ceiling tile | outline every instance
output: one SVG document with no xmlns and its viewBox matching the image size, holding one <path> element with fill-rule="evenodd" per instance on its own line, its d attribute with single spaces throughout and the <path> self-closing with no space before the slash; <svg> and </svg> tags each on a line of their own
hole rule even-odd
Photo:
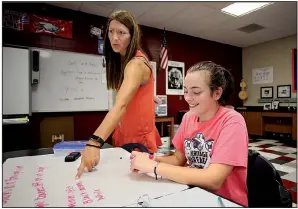
<svg viewBox="0 0 298 209">
<path fill-rule="evenodd" d="M 152 8 L 156 3 L 157 2 L 122 2 L 113 10 L 126 10 L 132 13 L 135 18 L 137 19 L 137 18 L 148 10 Z"/>
<path fill-rule="evenodd" d="M 215 12 L 217 10 L 215 10 L 203 5 L 203 4 L 199 2 L 195 2 L 194 5 L 181 11 L 171 18 L 172 21 L 188 21 L 192 19 L 197 20 L 199 20 L 198 19 L 211 14 Z"/>
<path fill-rule="evenodd" d="M 156 2 L 156 4 L 149 10 L 143 14 L 138 18 L 138 22 L 145 25 L 155 25 L 160 25 L 163 21 L 172 17 L 178 13 L 193 5 L 193 2 Z"/>
<path fill-rule="evenodd" d="M 78 11 L 80 7 L 82 3 L 83 2 L 47 2 L 48 4 L 59 7 L 64 8 L 65 8 L 77 11 L 77 9 Z"/>
<path fill-rule="evenodd" d="M 95 1 L 91 3 L 95 3 L 95 4 L 109 8 L 113 8 L 112 9 L 116 7 L 121 3 L 123 2 L 111 1 Z"/>
<path fill-rule="evenodd" d="M 255 32 L 251 34 L 254 39 L 257 40 L 257 43 L 260 43 L 272 40 L 278 39 L 284 37 L 285 37 L 285 35 L 284 31 L 275 30 L 275 29 L 274 29 L 269 28 L 265 29 Z"/>
<path fill-rule="evenodd" d="M 83 2 L 81 6 L 80 11 L 87 13 L 96 15 L 100 16 L 107 17 L 110 15 L 113 10 L 112 8 L 108 8 L 108 7 L 101 6 L 92 2 L 87 2 L 89 3 Z"/>
<path fill-rule="evenodd" d="M 221 10 L 221 9 L 226 7 L 227 6 L 235 2 L 203 2 L 201 3 L 209 7 L 214 9 Z"/>
</svg>

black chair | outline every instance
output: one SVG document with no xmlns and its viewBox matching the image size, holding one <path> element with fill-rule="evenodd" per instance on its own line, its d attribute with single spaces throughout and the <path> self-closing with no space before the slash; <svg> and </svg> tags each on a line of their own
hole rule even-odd
<svg viewBox="0 0 298 209">
<path fill-rule="evenodd" d="M 144 152 L 149 153 L 148 149 L 143 145 L 138 143 L 130 143 L 123 145 L 120 147 L 131 153 L 133 151 L 137 149 L 141 150 L 140 151 L 140 152 Z"/>
<path fill-rule="evenodd" d="M 247 187 L 248 189 L 248 203 L 249 207 L 292 207 L 292 198 L 291 194 L 288 189 L 285 188 L 279 174 L 272 164 L 272 163 L 255 151 L 249 150 L 248 159 Z"/>
</svg>

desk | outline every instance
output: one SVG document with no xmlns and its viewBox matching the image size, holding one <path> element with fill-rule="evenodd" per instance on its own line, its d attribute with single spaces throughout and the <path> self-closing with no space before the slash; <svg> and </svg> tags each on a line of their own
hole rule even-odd
<svg viewBox="0 0 298 209">
<path fill-rule="evenodd" d="M 242 206 L 232 202 L 223 198 L 221 198 L 222 202 L 218 200 L 218 196 L 214 194 L 197 187 L 193 188 L 178 192 L 156 199 L 151 199 L 149 196 L 149 202 L 146 201 L 148 201 L 148 197 L 143 199 L 148 205 L 149 203 L 149 207 L 159 207 L 157 208 L 166 207 L 230 207 L 228 208 L 235 207 L 242 207 Z M 134 205 L 130 205 L 127 207 L 141 207 L 136 204 L 132 204 Z"/>
<path fill-rule="evenodd" d="M 74 162 L 64 162 L 64 156 L 56 156 L 52 154 L 36 156 L 30 156 L 7 159 L 3 166 L 3 207 L 35 207 L 39 206 L 54 207 L 121 207 L 136 203 L 139 197 L 147 193 L 151 198 L 156 198 L 185 190 L 189 186 L 180 184 L 165 179 L 156 179 L 146 174 L 132 173 L 130 170 L 130 153 L 121 148 L 101 149 L 101 159 L 99 165 L 95 168 L 93 172 L 85 172 L 79 180 L 75 180 L 77 169 L 80 163 L 80 159 Z"/>
<path fill-rule="evenodd" d="M 170 116 L 157 116 L 155 120 L 157 124 L 158 123 L 161 123 L 161 136 L 163 136 L 164 132 L 163 127 L 163 123 L 169 123 L 171 124 L 170 131 L 170 139 L 172 140 L 174 136 L 174 117 Z"/>
</svg>

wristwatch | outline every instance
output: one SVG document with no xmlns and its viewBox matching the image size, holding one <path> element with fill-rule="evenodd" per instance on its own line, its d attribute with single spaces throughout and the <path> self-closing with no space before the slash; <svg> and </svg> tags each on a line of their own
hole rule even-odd
<svg viewBox="0 0 298 209">
<path fill-rule="evenodd" d="M 100 137 L 95 135 L 92 135 L 88 138 L 95 141 L 101 144 L 99 145 L 101 146 L 95 146 L 99 148 L 100 148 L 104 145 L 105 141 Z"/>
</svg>

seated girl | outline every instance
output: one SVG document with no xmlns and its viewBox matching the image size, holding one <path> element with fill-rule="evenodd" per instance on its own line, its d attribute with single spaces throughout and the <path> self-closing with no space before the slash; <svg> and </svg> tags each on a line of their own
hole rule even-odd
<svg viewBox="0 0 298 209">
<path fill-rule="evenodd" d="M 232 92 L 233 88 L 233 78 L 229 71 L 221 66 L 209 61 L 204 61 L 193 65 L 187 72 L 184 84 L 184 97 L 189 106 L 189 111 L 184 115 L 179 128 L 173 140 L 176 150 L 173 156 L 162 156 L 156 157 L 152 160 L 148 158 L 148 154 L 137 152 L 132 152 L 131 169 L 147 173 L 153 173 L 179 183 L 200 187 L 215 193 L 220 196 L 224 197 L 244 206 L 248 206 L 246 181 L 247 175 L 248 145 L 248 135 L 246 125 L 244 119 L 241 114 L 232 109 L 224 107 Z"/>
</svg>

